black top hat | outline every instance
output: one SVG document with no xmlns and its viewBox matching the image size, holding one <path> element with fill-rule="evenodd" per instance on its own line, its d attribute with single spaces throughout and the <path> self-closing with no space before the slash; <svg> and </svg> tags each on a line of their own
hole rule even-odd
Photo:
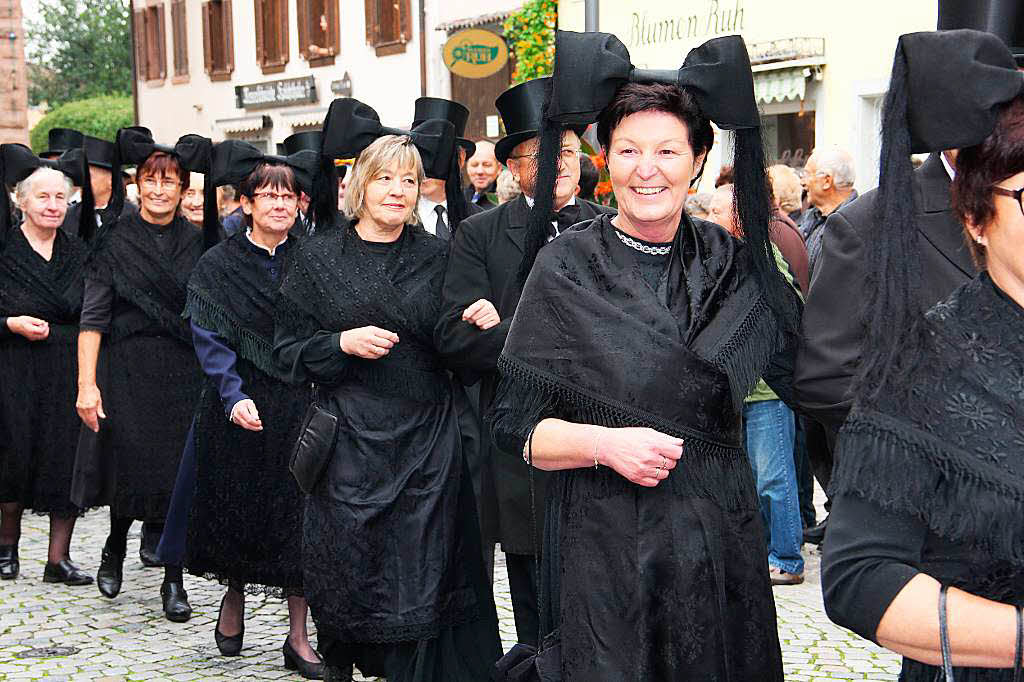
<svg viewBox="0 0 1024 682">
<path fill-rule="evenodd" d="M 1024 66 L 1024 4 L 1019 0 L 939 0 L 937 30 L 971 29 L 992 33 L 1001 39 L 1009 48 L 1019 66 Z"/>
<path fill-rule="evenodd" d="M 111 170 L 114 162 L 115 150 L 115 146 L 112 142 L 88 135 L 84 137 L 84 147 L 89 165 Z"/>
<path fill-rule="evenodd" d="M 467 156 L 472 156 L 475 152 L 475 143 L 463 137 L 470 112 L 466 107 L 459 103 L 447 99 L 431 97 L 420 97 L 415 101 L 414 120 L 411 127 L 414 128 L 427 119 L 442 119 L 450 121 L 454 127 L 458 145 L 466 150 Z"/>
<path fill-rule="evenodd" d="M 48 149 L 40 154 L 40 157 L 45 158 L 56 157 L 71 149 L 82 148 L 84 143 L 84 134 L 76 130 L 65 128 L 51 128 L 48 133 Z"/>
<path fill-rule="evenodd" d="M 495 143 L 495 155 L 500 163 L 505 164 L 513 149 L 522 142 L 537 136 L 541 126 L 542 112 L 551 77 L 544 77 L 523 82 L 506 90 L 494 101 L 504 124 L 506 135 Z M 580 135 L 586 130 L 585 126 L 568 126 Z"/>
<path fill-rule="evenodd" d="M 286 138 L 283 143 L 278 145 L 278 154 L 284 156 L 288 156 L 304 150 L 309 150 L 314 151 L 319 154 L 321 147 L 322 132 L 318 130 L 295 133 Z"/>
</svg>

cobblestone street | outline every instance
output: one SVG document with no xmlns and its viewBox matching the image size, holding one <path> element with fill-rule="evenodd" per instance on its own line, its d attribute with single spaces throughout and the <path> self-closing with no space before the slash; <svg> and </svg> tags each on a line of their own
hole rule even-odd
<svg viewBox="0 0 1024 682">
<path fill-rule="evenodd" d="M 94 585 L 83 587 L 51 586 L 41 581 L 46 549 L 47 519 L 26 514 L 20 546 L 22 573 L 16 581 L 0 583 L 0 680 L 40 679 L 115 682 L 126 680 L 207 680 L 302 679 L 283 668 L 280 650 L 287 631 L 287 611 L 282 601 L 247 596 L 245 646 L 239 658 L 219 657 L 212 636 L 222 589 L 219 585 L 186 575 L 186 585 L 195 614 L 187 624 L 173 624 L 163 618 L 158 591 L 163 569 L 145 569 L 138 560 L 138 523 L 130 536 L 122 593 L 113 601 L 103 598 Z M 899 658 L 830 623 L 823 610 L 818 575 L 819 554 L 805 545 L 807 560 L 806 582 L 801 586 L 775 588 L 787 681 L 867 679 L 876 681 L 897 679 Z M 106 510 L 92 512 L 79 522 L 72 548 L 74 560 L 94 575 L 107 529 Z M 496 567 L 496 596 L 506 650 L 514 643 L 514 623 L 500 551 Z"/>
</svg>

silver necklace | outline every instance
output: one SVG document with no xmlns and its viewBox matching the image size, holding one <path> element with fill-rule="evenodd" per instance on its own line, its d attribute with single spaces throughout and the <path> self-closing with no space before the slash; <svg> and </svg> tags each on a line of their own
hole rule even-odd
<svg viewBox="0 0 1024 682">
<path fill-rule="evenodd" d="M 623 244 L 637 251 L 651 255 L 666 255 L 670 253 L 671 249 L 671 245 L 659 246 L 651 246 L 640 242 L 617 230 L 616 229 L 615 233 Z"/>
</svg>

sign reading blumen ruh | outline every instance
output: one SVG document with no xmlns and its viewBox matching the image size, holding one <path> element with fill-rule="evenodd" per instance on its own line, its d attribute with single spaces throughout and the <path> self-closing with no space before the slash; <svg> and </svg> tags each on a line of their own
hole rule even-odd
<svg viewBox="0 0 1024 682">
<path fill-rule="evenodd" d="M 443 60 L 445 65 L 453 74 L 470 79 L 486 78 L 500 71 L 508 61 L 507 45 L 501 36 L 483 29 L 466 29 L 451 36 L 443 48 Z"/>
</svg>

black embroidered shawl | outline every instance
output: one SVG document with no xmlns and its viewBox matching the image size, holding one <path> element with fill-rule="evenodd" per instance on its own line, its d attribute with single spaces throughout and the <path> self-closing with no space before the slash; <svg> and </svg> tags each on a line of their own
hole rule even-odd
<svg viewBox="0 0 1024 682">
<path fill-rule="evenodd" d="M 927 313 L 922 354 L 916 358 L 903 358 L 914 365 L 901 381 L 892 380 L 872 398 L 859 397 L 840 435 L 831 495 L 853 494 L 870 500 L 886 510 L 919 519 L 937 536 L 972 547 L 981 561 L 987 559 L 1024 566 L 1024 413 L 1024 310 L 996 287 L 985 272 L 961 287 Z"/>
<path fill-rule="evenodd" d="M 110 229 L 102 231 L 86 276 L 112 282 L 117 295 L 139 308 L 154 323 L 167 333 L 191 346 L 191 332 L 181 313 L 185 306 L 187 282 L 196 263 L 203 252 L 202 233 L 180 216 L 176 216 L 171 224 L 162 229 L 170 231 L 162 238 L 172 240 L 166 255 L 139 214 L 125 212 Z M 121 338 L 141 330 L 122 326 L 115 316 L 111 332 L 115 338 Z"/>
<path fill-rule="evenodd" d="M 11 228 L 0 258 L 0 316 L 30 315 L 48 321 L 51 326 L 51 340 L 59 327 L 67 327 L 62 336 L 69 340 L 77 338 L 77 324 L 83 296 L 83 270 L 88 249 L 82 241 L 59 230 L 56 234 L 51 261 L 47 262 L 33 250 L 20 228 Z"/>
<path fill-rule="evenodd" d="M 183 316 L 191 319 L 203 328 L 216 331 L 238 355 L 252 363 L 266 374 L 280 378 L 271 359 L 274 333 L 274 316 L 279 296 L 279 283 L 272 279 L 266 268 L 264 256 L 252 248 L 244 231 L 240 230 L 225 241 L 207 251 L 198 262 L 188 283 L 187 302 Z M 292 242 L 298 237 L 288 236 L 289 246 L 280 248 L 294 249 L 298 246 Z"/>
</svg>

